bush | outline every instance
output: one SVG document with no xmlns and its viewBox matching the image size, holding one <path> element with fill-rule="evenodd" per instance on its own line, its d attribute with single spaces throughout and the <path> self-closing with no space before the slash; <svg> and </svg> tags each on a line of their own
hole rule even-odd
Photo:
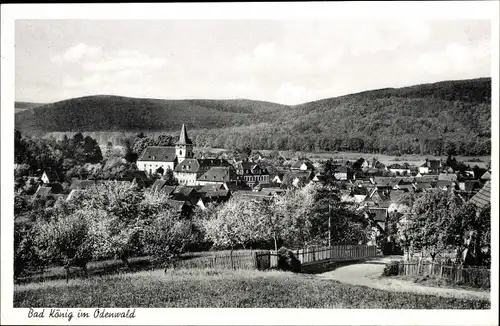
<svg viewBox="0 0 500 326">
<path fill-rule="evenodd" d="M 385 266 L 382 275 L 385 276 L 397 276 L 399 272 L 399 261 L 391 261 L 390 263 Z"/>
<path fill-rule="evenodd" d="M 295 256 L 292 251 L 284 247 L 281 247 L 278 251 L 277 253 L 278 257 L 278 269 L 288 271 L 296 272 L 300 272 L 301 270 L 301 263 Z"/>
</svg>

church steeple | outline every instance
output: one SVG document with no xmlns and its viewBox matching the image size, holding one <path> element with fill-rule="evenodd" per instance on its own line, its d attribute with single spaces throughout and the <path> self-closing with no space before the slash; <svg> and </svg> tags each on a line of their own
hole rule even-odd
<svg viewBox="0 0 500 326">
<path fill-rule="evenodd" d="M 183 161 L 188 158 L 193 158 L 193 144 L 191 140 L 188 136 L 187 133 L 185 125 L 183 123 L 181 130 L 180 136 L 178 141 L 176 144 L 176 154 L 178 162 L 179 164 Z"/>
<path fill-rule="evenodd" d="M 181 130 L 179 140 L 176 144 L 177 145 L 192 145 L 192 141 L 189 138 L 187 134 L 187 132 L 184 124 L 183 123 Z"/>
</svg>

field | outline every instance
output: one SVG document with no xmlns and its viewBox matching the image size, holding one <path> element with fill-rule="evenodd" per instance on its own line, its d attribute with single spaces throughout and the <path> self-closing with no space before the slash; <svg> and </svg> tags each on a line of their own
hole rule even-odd
<svg viewBox="0 0 500 326">
<path fill-rule="evenodd" d="M 170 269 L 166 273 L 162 270 L 156 270 L 71 280 L 68 284 L 62 280 L 15 285 L 14 292 L 14 307 L 182 307 L 201 308 L 205 307 L 220 308 L 364 308 L 381 309 L 490 309 L 490 302 L 485 300 L 471 300 L 382 291 L 361 286 L 342 284 L 329 280 L 318 279 L 313 275 L 274 271 L 267 271 L 195 269 Z"/>
</svg>

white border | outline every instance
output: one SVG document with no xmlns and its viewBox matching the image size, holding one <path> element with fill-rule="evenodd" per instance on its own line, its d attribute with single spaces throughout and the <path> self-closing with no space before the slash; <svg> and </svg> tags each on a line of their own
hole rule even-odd
<svg viewBox="0 0 500 326">
<path fill-rule="evenodd" d="M 43 4 L 1 5 L 1 58 L 2 62 L 1 87 L 1 130 L 2 134 L 1 151 L 2 216 L 1 221 L 1 324 L 67 324 L 64 320 L 47 319 L 39 320 L 27 318 L 27 309 L 12 309 L 13 289 L 12 279 L 13 209 L 13 137 L 14 116 L 13 112 L 14 94 L 14 19 L 273 19 L 359 19 L 363 20 L 424 18 L 444 20 L 451 19 L 488 19 L 492 21 L 492 87 L 493 91 L 492 120 L 492 176 L 498 181 L 498 152 L 499 55 L 498 51 L 499 37 L 499 3 L 495 1 L 446 1 L 442 2 L 323 2 L 295 3 L 231 3 L 161 4 L 76 4 L 66 5 Z M 103 319 L 71 320 L 71 324 L 175 324 L 238 325 L 248 324 L 261 325 L 279 324 L 284 325 L 305 325 L 351 324 L 364 325 L 374 324 L 395 325 L 409 324 L 418 325 L 452 325 L 498 324 L 498 201 L 492 200 L 493 245 L 492 310 L 481 311 L 439 310 L 375 310 L 283 309 L 136 309 L 137 318 L 133 320 L 122 319 L 108 320 Z M 493 181 L 492 198 L 498 198 L 499 191 L 498 182 Z"/>
</svg>

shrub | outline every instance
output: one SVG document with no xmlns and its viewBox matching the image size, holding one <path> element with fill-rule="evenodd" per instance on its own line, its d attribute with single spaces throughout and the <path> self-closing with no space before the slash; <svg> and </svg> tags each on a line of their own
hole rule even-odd
<svg viewBox="0 0 500 326">
<path fill-rule="evenodd" d="M 301 263 L 295 256 L 292 251 L 284 247 L 281 247 L 278 251 L 277 253 L 278 257 L 278 269 L 295 272 L 300 272 L 301 270 Z"/>
<path fill-rule="evenodd" d="M 382 275 L 385 276 L 394 276 L 398 275 L 399 271 L 399 261 L 391 261 L 390 263 L 385 266 Z"/>
</svg>

